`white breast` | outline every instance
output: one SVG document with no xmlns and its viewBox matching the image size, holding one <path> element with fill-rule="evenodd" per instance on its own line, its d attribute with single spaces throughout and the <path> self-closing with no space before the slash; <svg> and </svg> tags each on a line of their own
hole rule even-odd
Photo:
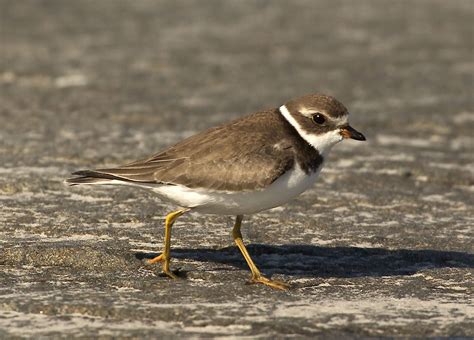
<svg viewBox="0 0 474 340">
<path fill-rule="evenodd" d="M 193 210 L 210 214 L 231 215 L 250 214 L 282 205 L 309 188 L 315 181 L 319 173 L 322 166 L 315 172 L 308 175 L 299 166 L 295 166 L 295 168 L 287 172 L 268 187 L 262 190 L 241 192 L 215 191 L 208 191 L 204 189 L 192 189 L 178 185 L 160 185 L 152 188 L 157 194 L 183 207 L 193 208 Z"/>
</svg>

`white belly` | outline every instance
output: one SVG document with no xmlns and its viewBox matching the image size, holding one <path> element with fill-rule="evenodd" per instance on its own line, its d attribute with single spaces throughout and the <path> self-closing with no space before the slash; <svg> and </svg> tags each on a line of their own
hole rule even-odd
<svg viewBox="0 0 474 340">
<path fill-rule="evenodd" d="M 178 185 L 163 185 L 152 187 L 152 190 L 164 198 L 173 202 L 182 207 L 191 208 L 196 211 L 209 214 L 230 215 L 239 215 L 250 214 L 282 205 L 303 192 L 312 186 L 319 174 L 321 167 L 315 172 L 308 175 L 297 166 L 294 169 L 287 172 L 268 187 L 264 189 L 256 191 L 237 192 L 217 191 L 207 191 L 204 189 L 192 189 Z"/>
</svg>

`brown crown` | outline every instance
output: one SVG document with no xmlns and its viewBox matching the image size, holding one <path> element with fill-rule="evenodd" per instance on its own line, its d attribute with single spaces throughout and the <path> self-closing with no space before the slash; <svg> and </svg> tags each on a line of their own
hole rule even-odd
<svg viewBox="0 0 474 340">
<path fill-rule="evenodd" d="M 303 108 L 307 110 L 322 111 L 326 112 L 330 116 L 336 118 L 343 116 L 348 114 L 348 110 L 343 104 L 333 97 L 328 95 L 320 94 L 309 94 L 290 101 L 285 104 L 285 105 L 289 111 L 299 111 Z"/>
</svg>

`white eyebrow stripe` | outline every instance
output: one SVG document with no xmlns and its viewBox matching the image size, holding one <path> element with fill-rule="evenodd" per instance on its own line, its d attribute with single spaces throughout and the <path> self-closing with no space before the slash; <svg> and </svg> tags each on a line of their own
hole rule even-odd
<svg viewBox="0 0 474 340">
<path fill-rule="evenodd" d="M 348 120 L 347 115 L 341 117 L 335 118 L 329 117 L 327 113 L 323 111 L 319 113 L 321 113 L 327 117 L 330 121 L 334 122 L 336 126 L 340 126 L 344 125 L 348 123 Z M 300 113 L 309 118 L 311 118 L 312 115 L 317 113 L 320 111 L 317 111 L 305 108 L 301 108 L 299 111 Z"/>
<path fill-rule="evenodd" d="M 309 118 L 314 114 L 318 112 L 317 111 L 305 108 L 302 108 L 298 110 L 300 113 Z"/>
<path fill-rule="evenodd" d="M 342 126 L 348 124 L 348 115 L 347 115 L 336 118 L 331 118 L 329 119 L 337 125 L 335 126 Z"/>
<path fill-rule="evenodd" d="M 323 157 L 326 156 L 332 147 L 343 139 L 342 135 L 340 133 L 340 129 L 333 130 L 319 135 L 309 133 L 304 130 L 301 126 L 294 118 L 288 110 L 284 104 L 279 109 L 280 112 L 287 121 L 294 127 L 297 132 L 307 143 L 311 145 L 317 150 L 318 150 Z"/>
</svg>

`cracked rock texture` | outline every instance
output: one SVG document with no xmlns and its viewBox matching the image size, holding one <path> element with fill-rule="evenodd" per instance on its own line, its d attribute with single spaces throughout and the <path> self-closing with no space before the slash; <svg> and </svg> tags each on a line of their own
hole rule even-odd
<svg viewBox="0 0 474 340">
<path fill-rule="evenodd" d="M 474 194 L 473 1 L 161 1 L 32 1 L 0 0 L 0 338 L 26 336 L 66 337 L 223 336 L 274 337 L 447 336 L 474 337 L 473 272 Z M 250 274 L 230 235 L 232 218 L 191 214 L 181 217 L 173 229 L 172 266 L 182 278 L 174 282 L 161 276 L 159 267 L 144 262 L 162 248 L 164 214 L 175 208 L 147 191 L 124 187 L 67 188 L 62 181 L 75 169 L 116 165 L 144 157 L 201 130 L 262 108 L 280 105 L 290 98 L 316 91 L 333 94 L 350 108 L 352 125 L 367 135 L 367 143 L 347 141 L 335 147 L 316 185 L 292 203 L 244 219 L 243 233 L 251 254 L 266 275 L 292 283 L 288 293 L 245 284 Z"/>
</svg>

